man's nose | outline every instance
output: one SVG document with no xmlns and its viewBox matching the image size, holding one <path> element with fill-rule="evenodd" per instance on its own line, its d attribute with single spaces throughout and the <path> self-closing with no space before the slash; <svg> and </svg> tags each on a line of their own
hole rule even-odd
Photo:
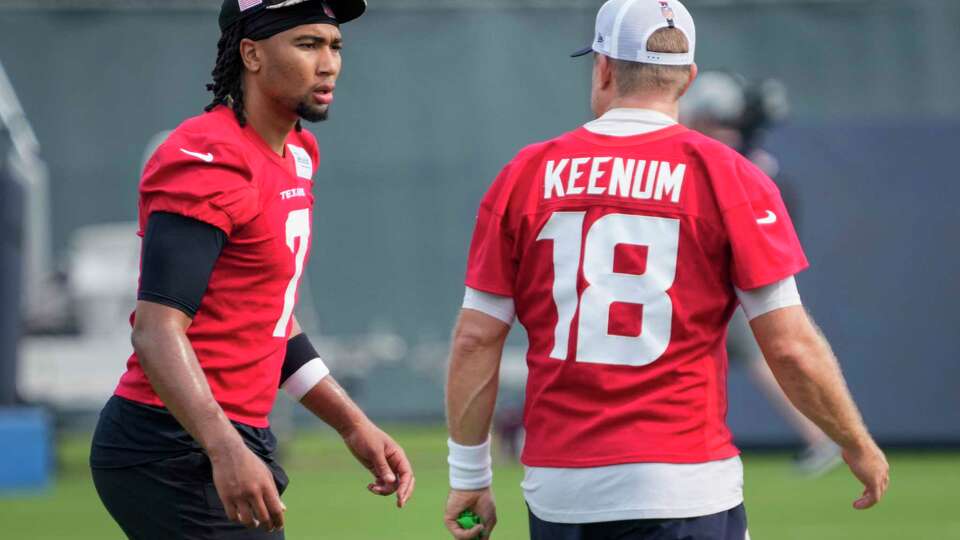
<svg viewBox="0 0 960 540">
<path fill-rule="evenodd" d="M 339 71 L 339 65 L 338 56 L 335 50 L 330 47 L 323 47 L 319 53 L 319 57 L 317 61 L 317 73 L 322 75 L 335 74 Z"/>
</svg>

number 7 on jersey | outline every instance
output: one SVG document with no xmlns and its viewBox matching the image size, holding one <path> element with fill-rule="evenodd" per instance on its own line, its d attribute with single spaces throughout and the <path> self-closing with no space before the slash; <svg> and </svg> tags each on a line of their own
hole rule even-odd
<svg viewBox="0 0 960 540">
<path fill-rule="evenodd" d="M 295 271 L 285 290 L 283 308 L 280 318 L 276 324 L 272 336 L 277 337 L 286 337 L 286 330 L 293 312 L 298 284 L 303 272 L 310 233 L 310 214 L 308 209 L 302 209 L 289 212 L 285 225 L 286 239 L 286 245 L 294 255 Z M 300 240 L 297 245 L 296 239 Z"/>
</svg>

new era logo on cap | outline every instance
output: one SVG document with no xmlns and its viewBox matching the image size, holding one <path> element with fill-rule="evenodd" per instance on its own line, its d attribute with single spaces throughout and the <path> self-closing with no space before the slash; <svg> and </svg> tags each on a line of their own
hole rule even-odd
<svg viewBox="0 0 960 540">
<path fill-rule="evenodd" d="M 278 1 L 274 0 L 268 4 L 267 9 L 276 9 L 293 6 L 299 4 L 309 1 L 307 0 L 292 0 Z"/>
<path fill-rule="evenodd" d="M 262 4 L 262 0 L 238 0 L 239 8 L 242 13 L 247 10 Z"/>
<path fill-rule="evenodd" d="M 276 9 L 294 6 L 300 4 L 302 4 L 310 0 L 267 0 L 268 4 L 265 9 Z M 320 0 L 319 3 L 325 15 L 331 19 L 337 20 L 336 15 L 326 1 Z"/>
</svg>

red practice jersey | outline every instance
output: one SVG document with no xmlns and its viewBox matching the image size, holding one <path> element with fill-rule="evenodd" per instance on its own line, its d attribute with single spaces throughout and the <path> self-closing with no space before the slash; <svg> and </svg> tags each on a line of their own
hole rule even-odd
<svg viewBox="0 0 960 540">
<path fill-rule="evenodd" d="M 806 258 L 775 184 L 747 160 L 720 143 L 677 125 L 630 138 L 599 135 L 582 128 L 521 151 L 502 171 L 482 201 L 468 261 L 466 286 L 485 292 L 512 297 L 529 340 L 523 464 L 540 467 L 589 467 L 638 462 L 697 463 L 734 457 L 738 453 L 727 426 L 725 330 L 737 303 L 734 287 L 747 290 L 775 283 L 807 267 Z"/>
<path fill-rule="evenodd" d="M 319 160 L 316 140 L 307 131 L 291 132 L 286 141 L 284 158 L 272 151 L 250 126 L 240 127 L 232 111 L 222 106 L 208 113 L 186 120 L 168 138 L 147 163 L 140 186 L 139 213 L 139 233 L 142 237 L 150 213 L 159 211 L 179 214 L 214 225 L 224 231 L 228 238 L 214 267 L 205 295 L 187 333 L 214 396 L 230 420 L 257 427 L 265 427 L 276 396 L 300 278 L 309 257 L 313 200 L 312 178 Z M 135 353 L 131 356 L 115 394 L 134 401 L 157 406 L 163 405 L 147 379 Z"/>
</svg>

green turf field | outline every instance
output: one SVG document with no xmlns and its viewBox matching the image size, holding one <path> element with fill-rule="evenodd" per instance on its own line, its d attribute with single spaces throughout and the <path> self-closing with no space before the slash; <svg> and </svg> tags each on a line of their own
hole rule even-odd
<svg viewBox="0 0 960 540">
<path fill-rule="evenodd" d="M 960 484 L 960 453 L 946 454 L 893 453 L 891 490 L 882 505 L 867 512 L 855 512 L 849 505 L 860 490 L 843 468 L 817 480 L 796 477 L 786 456 L 745 455 L 747 504 L 752 539 L 799 540 L 875 540 L 960 539 L 960 516 L 956 486 Z M 291 445 L 285 465 L 293 481 L 284 498 L 288 508 L 287 538 L 296 539 L 372 540 L 377 539 L 445 539 L 440 517 L 446 492 L 445 436 L 441 428 L 432 427 L 408 427 L 390 430 L 409 453 L 417 473 L 417 490 L 409 507 L 399 512 L 390 500 L 383 500 L 366 492 L 367 477 L 333 434 L 304 435 Z M 0 538 L 23 540 L 66 539 L 116 540 L 123 537 L 98 502 L 86 466 L 87 439 L 75 436 L 61 442 L 59 481 L 47 493 L 0 497 Z M 501 521 L 494 536 L 505 540 L 526 538 L 526 515 L 519 489 L 520 467 L 498 464 L 495 483 Z"/>
</svg>

